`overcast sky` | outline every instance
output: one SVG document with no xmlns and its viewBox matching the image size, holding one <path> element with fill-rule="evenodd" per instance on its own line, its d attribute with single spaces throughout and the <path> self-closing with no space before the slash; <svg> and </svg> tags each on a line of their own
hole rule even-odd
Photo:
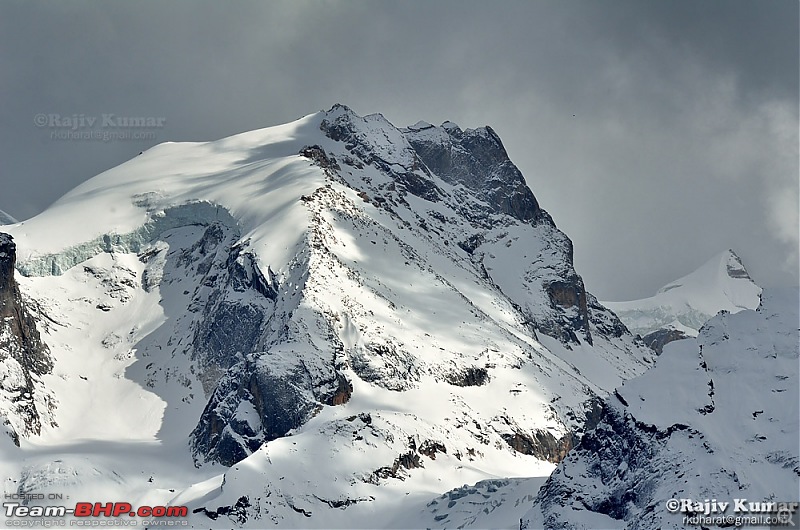
<svg viewBox="0 0 800 530">
<path fill-rule="evenodd" d="M 380 112 L 396 125 L 451 120 L 465 128 L 492 125 L 542 205 L 574 242 L 576 267 L 591 291 L 602 299 L 619 300 L 648 296 L 663 284 L 690 271 L 721 250 L 734 248 L 760 285 L 798 284 L 798 4 L 797 0 L 741 1 L 470 1 L 181 2 L 52 2 L 24 0 L 0 2 L 0 208 L 21 220 L 35 215 L 75 185 L 161 141 L 213 140 L 242 131 L 283 123 L 342 102 L 361 114 Z M 37 127 L 33 119 L 40 113 L 97 117 L 108 114 L 167 118 L 154 141 L 53 140 L 50 127 Z"/>
</svg>

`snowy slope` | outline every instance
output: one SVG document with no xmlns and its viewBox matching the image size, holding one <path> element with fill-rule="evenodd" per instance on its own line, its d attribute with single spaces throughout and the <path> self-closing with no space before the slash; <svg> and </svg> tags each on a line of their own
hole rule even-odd
<svg viewBox="0 0 800 530">
<path fill-rule="evenodd" d="M 0 225 L 5 225 L 16 224 L 18 221 L 14 218 L 8 214 L 1 210 L 0 211 Z"/>
<path fill-rule="evenodd" d="M 41 379 L 55 398 L 54 426 L 21 441 L 21 448 L 0 442 L 6 492 L 38 492 L 67 487 L 71 496 L 94 500 L 184 504 L 190 507 L 192 525 L 263 527 L 266 523 L 300 527 L 405 526 L 403 513 L 459 486 L 502 477 L 545 477 L 596 418 L 598 399 L 651 365 L 651 354 L 588 292 L 572 266 L 572 244 L 541 209 L 491 128 L 461 130 L 452 124 L 397 129 L 380 115 L 361 117 L 341 105 L 291 123 L 210 142 L 161 145 L 80 185 L 39 216 L 5 228 L 16 240 L 20 288 L 45 314 L 38 325 L 54 359 L 53 371 Z"/>
<path fill-rule="evenodd" d="M 614 311 L 632 333 L 644 336 L 662 329 L 674 329 L 690 336 L 696 336 L 699 329 L 707 320 L 722 310 L 733 313 L 746 309 L 754 309 L 758 306 L 761 289 L 752 281 L 738 256 L 730 249 L 713 257 L 695 271 L 662 287 L 654 296 L 645 299 L 621 302 L 601 302 L 607 307 Z"/>
<path fill-rule="evenodd" d="M 758 310 L 744 310 L 736 314 L 722 313 L 708 321 L 697 337 L 668 344 L 652 370 L 623 384 L 607 402 L 602 421 L 560 465 L 540 491 L 535 506 L 526 517 L 527 528 L 683 528 L 682 514 L 669 513 L 665 504 L 668 499 L 717 499 L 724 503 L 743 498 L 752 501 L 797 501 L 800 488 L 798 343 L 798 289 L 765 291 Z M 733 508 L 724 514 L 733 516 Z"/>
</svg>

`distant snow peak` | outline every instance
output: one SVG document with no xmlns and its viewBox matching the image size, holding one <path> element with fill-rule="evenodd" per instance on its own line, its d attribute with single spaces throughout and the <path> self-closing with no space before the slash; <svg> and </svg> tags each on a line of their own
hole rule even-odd
<svg viewBox="0 0 800 530">
<path fill-rule="evenodd" d="M 458 131 L 456 132 L 461 132 L 461 130 L 459 126 L 453 122 L 448 120 L 448 121 L 443 122 L 441 126 L 442 128 L 449 132 Z"/>
<path fill-rule="evenodd" d="M 640 300 L 621 302 L 603 302 L 606 306 L 613 310 L 631 331 L 640 335 L 658 351 L 668 342 L 684 336 L 695 336 L 706 321 L 722 310 L 734 313 L 746 309 L 755 309 L 760 302 L 761 288 L 754 283 L 740 259 L 733 250 L 727 250 L 719 253 L 693 272 L 662 287 L 654 296 Z"/>
<path fill-rule="evenodd" d="M 411 130 L 418 131 L 432 128 L 435 127 L 431 124 L 425 121 L 420 120 L 413 125 L 412 125 L 407 128 Z"/>
</svg>

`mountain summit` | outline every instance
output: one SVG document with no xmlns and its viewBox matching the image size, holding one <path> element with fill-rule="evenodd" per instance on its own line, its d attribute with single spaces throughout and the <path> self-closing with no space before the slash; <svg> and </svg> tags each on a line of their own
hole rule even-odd
<svg viewBox="0 0 800 530">
<path fill-rule="evenodd" d="M 53 370 L 34 380 L 36 391 L 53 397 L 52 423 L 43 424 L 38 434 L 17 433 L 22 447 L 0 443 L 3 470 L 21 492 L 38 492 L 69 479 L 72 497 L 92 497 L 96 492 L 154 503 L 188 505 L 193 523 L 204 527 L 223 517 L 224 525 L 263 526 L 265 520 L 288 526 L 381 526 L 409 498 L 431 497 L 461 485 L 497 476 L 545 476 L 598 419 L 600 400 L 621 383 L 649 367 L 653 356 L 584 286 L 572 263 L 572 243 L 541 206 L 491 128 L 463 129 L 450 122 L 399 129 L 378 114 L 361 117 L 342 104 L 291 123 L 210 142 L 162 144 L 83 183 L 36 217 L 5 228 L 16 240 L 19 289 L 37 308 L 42 339 L 52 352 Z"/>
<path fill-rule="evenodd" d="M 687 336 L 696 336 L 703 324 L 720 311 L 735 313 L 745 309 L 755 309 L 760 303 L 761 288 L 751 279 L 740 258 L 731 249 L 716 255 L 693 272 L 664 286 L 653 296 L 645 299 L 621 302 L 602 302 L 606 306 L 613 310 L 631 332 L 642 336 L 646 343 L 656 345 L 657 352 L 670 340 Z"/>
</svg>

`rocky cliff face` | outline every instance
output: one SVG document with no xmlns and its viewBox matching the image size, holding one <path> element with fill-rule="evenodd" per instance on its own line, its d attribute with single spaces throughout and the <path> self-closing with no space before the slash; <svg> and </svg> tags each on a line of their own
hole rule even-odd
<svg viewBox="0 0 800 530">
<path fill-rule="evenodd" d="M 419 158 L 431 172 L 450 184 L 461 185 L 474 192 L 475 196 L 489 205 L 490 211 L 507 214 L 521 221 L 535 221 L 541 212 L 538 203 L 519 170 L 510 160 L 499 137 L 491 127 L 463 130 L 451 122 L 446 122 L 440 128 L 422 122 L 404 130 L 405 136 Z"/>
<path fill-rule="evenodd" d="M 39 434 L 43 422 L 50 421 L 50 414 L 53 404 L 47 392 L 41 388 L 40 377 L 52 370 L 52 361 L 48 348 L 41 339 L 36 324 L 36 318 L 26 307 L 15 278 L 16 246 L 11 236 L 0 232 L 0 393 L 4 399 L 0 399 L 0 410 L 7 432 L 18 446 L 18 437 Z"/>
<path fill-rule="evenodd" d="M 643 342 L 649 347 L 654 350 L 656 354 L 660 355 L 667 344 L 676 340 L 679 340 L 690 337 L 682 331 L 676 329 L 666 328 L 654 331 L 642 337 Z"/>
<path fill-rule="evenodd" d="M 540 330 L 565 342 L 592 341 L 589 310 L 587 306 L 587 294 L 581 277 L 574 271 L 572 243 L 564 234 L 557 230 L 552 218 L 541 208 L 521 173 L 509 158 L 499 137 L 491 127 L 463 130 L 451 122 L 446 122 L 440 127 L 421 122 L 402 131 L 426 168 L 449 184 L 466 188 L 476 200 L 489 206 L 464 215 L 477 224 L 489 229 L 493 222 L 490 214 L 504 214 L 534 226 L 541 225 L 542 236 L 549 244 L 547 260 L 533 259 L 533 264 L 545 262 L 554 269 L 547 272 L 531 270 L 530 278 L 541 278 L 538 295 L 544 295 L 549 307 L 529 314 Z M 484 236 L 479 232 L 459 244 L 477 260 L 483 258 L 479 248 Z M 525 297 L 520 297 L 520 303 L 525 304 Z M 615 320 L 610 314 L 606 317 Z"/>
</svg>

